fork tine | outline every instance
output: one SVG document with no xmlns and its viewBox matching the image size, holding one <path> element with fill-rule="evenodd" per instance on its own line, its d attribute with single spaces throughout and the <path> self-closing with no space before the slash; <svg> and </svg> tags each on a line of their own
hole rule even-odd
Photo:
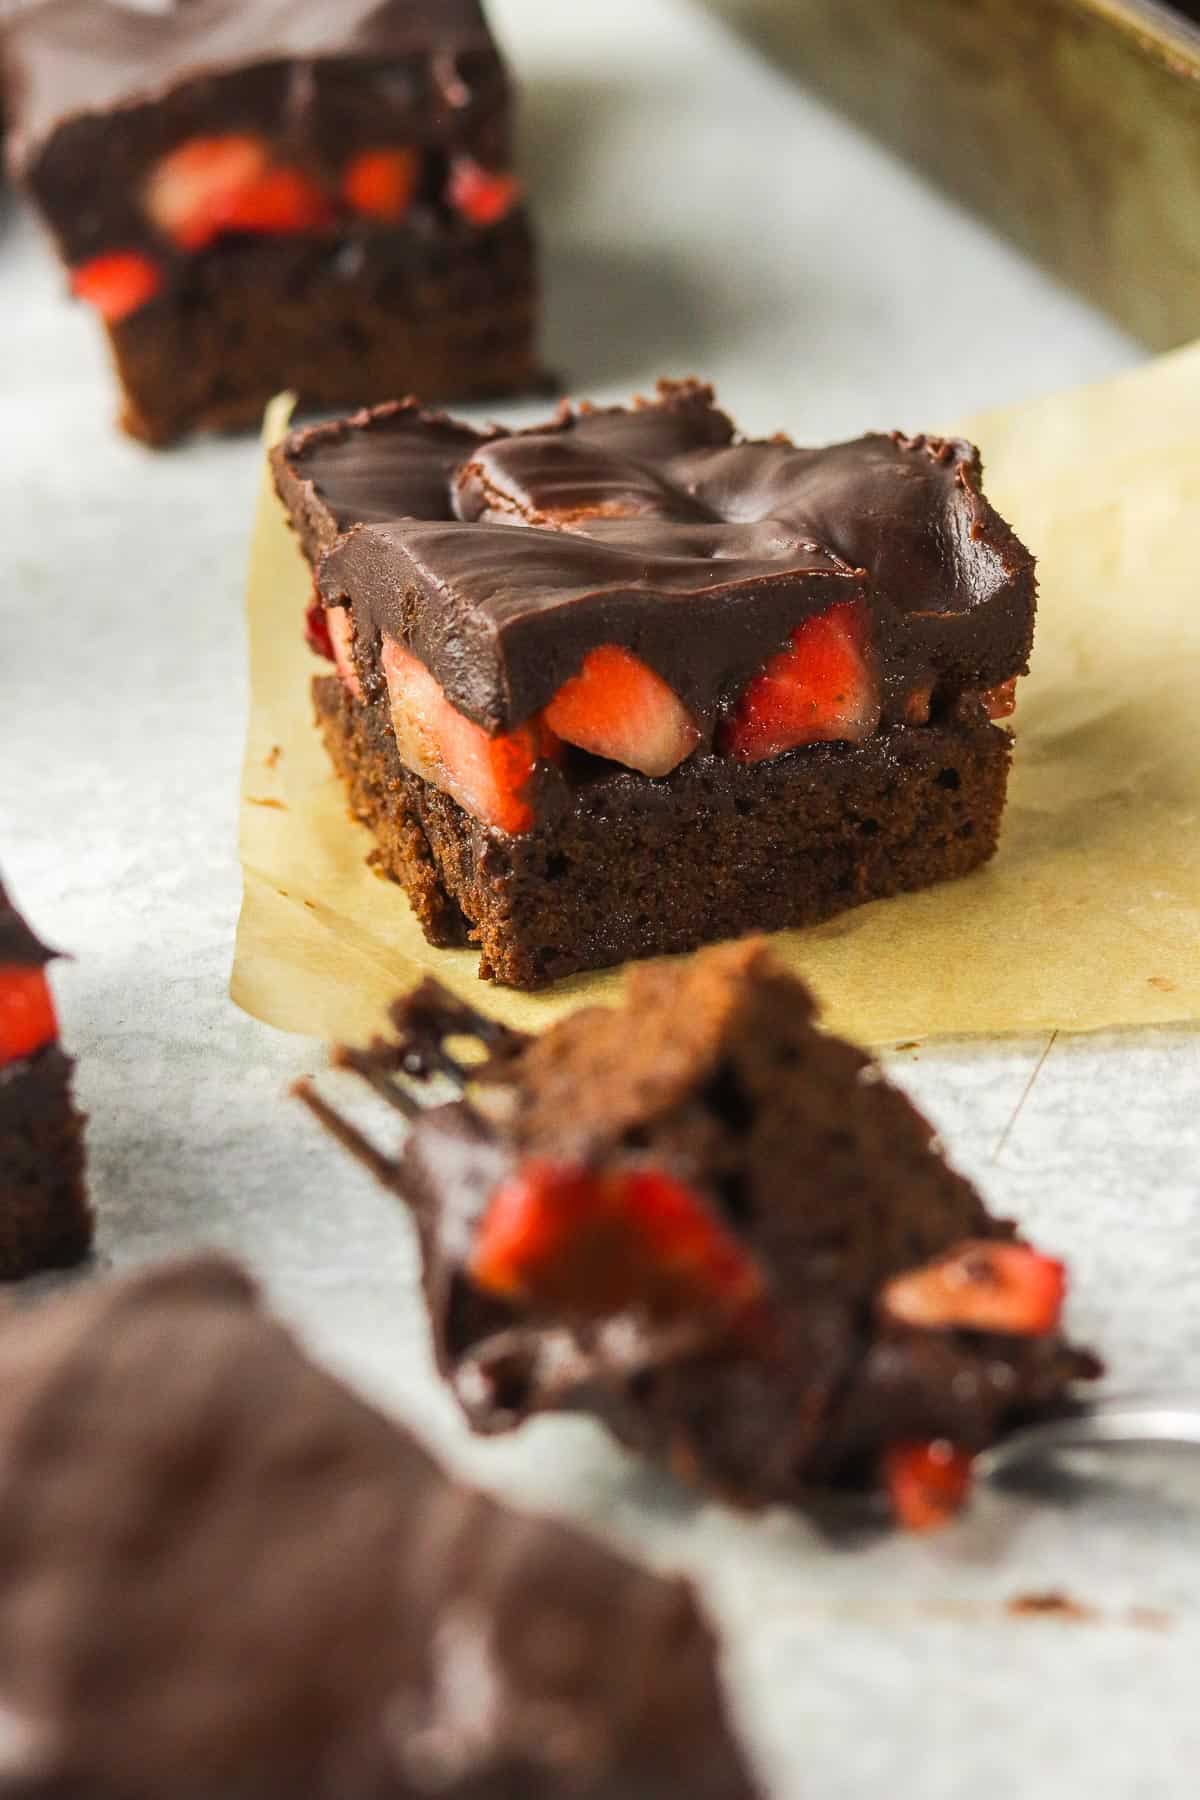
<svg viewBox="0 0 1200 1800">
<path fill-rule="evenodd" d="M 382 1152 L 361 1132 L 326 1102 L 307 1077 L 293 1083 L 290 1091 L 336 1139 L 386 1187 L 395 1189 L 397 1185 L 398 1164 Z"/>
</svg>

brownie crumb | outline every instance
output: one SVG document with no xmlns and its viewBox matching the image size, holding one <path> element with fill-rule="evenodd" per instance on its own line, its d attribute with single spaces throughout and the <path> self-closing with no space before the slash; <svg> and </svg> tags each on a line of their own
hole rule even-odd
<svg viewBox="0 0 1200 1800">
<path fill-rule="evenodd" d="M 1094 1621 L 1100 1616 L 1095 1608 L 1077 1600 L 1064 1591 L 1050 1590 L 1041 1592 L 1031 1592 L 1015 1596 L 1007 1602 L 1007 1611 L 1014 1617 L 1049 1617 L 1072 1623 L 1086 1623 Z"/>
</svg>

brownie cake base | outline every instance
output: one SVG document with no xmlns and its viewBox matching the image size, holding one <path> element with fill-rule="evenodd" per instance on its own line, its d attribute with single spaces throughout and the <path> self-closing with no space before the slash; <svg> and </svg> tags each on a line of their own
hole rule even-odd
<svg viewBox="0 0 1200 1800">
<path fill-rule="evenodd" d="M 428 940 L 441 947 L 480 945 L 480 978 L 531 990 L 573 973 L 655 955 L 684 952 L 718 939 L 815 924 L 855 905 L 967 874 L 994 854 L 1005 798 L 1012 740 L 969 701 L 947 722 L 881 732 L 864 743 L 809 746 L 768 763 L 745 765 L 717 756 L 697 756 L 659 782 L 608 768 L 575 786 L 572 806 L 521 836 L 503 836 L 479 824 L 445 794 L 406 770 L 397 757 L 384 703 L 358 704 L 335 677 L 318 677 L 313 688 L 317 719 L 334 766 L 348 788 L 352 811 L 376 836 L 373 864 L 404 887 Z"/>
<path fill-rule="evenodd" d="M 0 1280 L 16 1280 L 40 1270 L 70 1267 L 88 1255 L 92 1236 L 92 1219 L 83 1177 L 83 1119 L 73 1105 L 70 1089 L 73 1061 L 55 1044 L 29 1059 L 0 1068 Z"/>
<path fill-rule="evenodd" d="M 531 235 L 518 217 L 485 234 L 464 233 L 437 244 L 376 237 L 228 242 L 194 258 L 160 297 L 109 329 L 110 346 L 123 394 L 122 427 L 131 435 L 159 446 L 195 430 L 226 431 L 257 426 L 268 399 L 286 388 L 296 392 L 302 404 L 318 408 L 350 407 L 375 397 L 416 391 L 433 400 L 481 399 L 533 388 L 540 380 L 535 351 L 537 292 Z"/>
</svg>

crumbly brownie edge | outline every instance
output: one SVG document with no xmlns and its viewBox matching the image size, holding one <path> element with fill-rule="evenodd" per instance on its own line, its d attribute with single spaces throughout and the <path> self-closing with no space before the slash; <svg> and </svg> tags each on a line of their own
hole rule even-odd
<svg viewBox="0 0 1200 1800">
<path fill-rule="evenodd" d="M 74 1106 L 71 1091 L 73 1061 L 55 1044 L 27 1060 L 0 1070 L 0 1280 L 18 1279 L 41 1270 L 70 1267 L 83 1259 L 91 1247 L 93 1221 L 84 1183 L 83 1118 Z"/>
<path fill-rule="evenodd" d="M 469 941 L 469 924 L 442 884 L 434 854 L 422 828 L 412 789 L 424 785 L 402 768 L 393 750 L 390 758 L 371 745 L 364 731 L 354 729 L 350 713 L 363 711 L 349 700 L 337 676 L 316 677 L 312 691 L 317 723 L 336 771 L 347 789 L 351 815 L 370 828 L 377 842 L 368 860 L 382 874 L 403 886 L 428 942 L 440 948 L 464 947 Z"/>
<path fill-rule="evenodd" d="M 420 393 L 434 400 L 467 401 L 531 390 L 545 384 L 536 357 L 538 291 L 530 233 L 520 216 L 483 237 L 449 243 L 426 267 L 406 262 L 387 239 L 351 245 L 272 242 L 227 247 L 193 259 L 185 289 L 165 294 L 109 330 L 110 347 L 123 395 L 122 425 L 130 435 L 163 446 L 194 430 L 225 431 L 255 427 L 272 395 L 290 387 L 306 407 L 352 407 L 380 394 Z M 349 270 L 338 261 L 353 254 L 361 260 Z"/>
<path fill-rule="evenodd" d="M 457 943 L 450 921 L 466 920 L 468 938 L 481 947 L 480 977 L 531 990 L 573 973 L 649 956 L 687 951 L 723 938 L 815 924 L 858 904 L 967 874 L 994 854 L 1006 792 L 1012 740 L 977 711 L 946 724 L 881 733 L 861 746 L 817 746 L 753 767 L 711 757 L 694 759 L 660 783 L 621 773 L 576 790 L 574 809 L 520 837 L 505 837 L 476 823 L 448 796 L 402 769 L 380 707 L 365 708 L 347 697 L 334 677 L 314 684 L 319 722 L 335 767 L 350 782 L 354 812 L 375 833 L 375 865 L 406 888 L 430 942 Z"/>
</svg>

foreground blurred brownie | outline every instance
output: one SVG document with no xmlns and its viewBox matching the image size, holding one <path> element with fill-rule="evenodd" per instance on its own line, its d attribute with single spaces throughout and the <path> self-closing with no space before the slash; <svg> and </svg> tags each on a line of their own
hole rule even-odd
<svg viewBox="0 0 1200 1800">
<path fill-rule="evenodd" d="M 608 410 L 564 411 L 543 429 L 477 431 L 404 402 L 292 434 L 273 454 L 276 482 L 317 580 L 309 638 L 336 662 L 340 677 L 316 682 L 316 709 L 332 759 L 377 842 L 373 861 L 404 885 L 428 938 L 437 945 L 480 944 L 480 975 L 528 989 L 569 973 L 757 930 L 809 924 L 854 904 L 967 873 L 993 854 L 1005 797 L 1011 740 L 991 719 L 1011 709 L 1013 681 L 1027 668 L 1035 609 L 1034 561 L 982 496 L 979 455 L 964 442 L 876 435 L 820 451 L 740 438 L 706 386 L 662 383 L 656 401 Z"/>
<path fill-rule="evenodd" d="M 72 1059 L 62 1050 L 46 969 L 57 953 L 43 944 L 20 916 L 0 882 L 0 1280 L 17 1279 L 41 1270 L 70 1266 L 82 1260 L 91 1246 L 92 1218 L 84 1181 L 83 1120 L 72 1101 Z"/>
<path fill-rule="evenodd" d="M 11 165 L 38 205 L 70 271 L 72 288 L 106 320 L 124 395 L 124 424 L 131 433 L 158 444 L 196 427 L 225 428 L 256 422 L 268 397 L 289 385 L 313 405 L 340 406 L 417 387 L 434 397 L 460 398 L 512 391 L 534 378 L 535 277 L 530 233 L 511 165 L 511 98 L 506 76 L 477 0 L 181 0 L 157 12 L 115 0 L 47 0 L 6 31 Z"/>
<path fill-rule="evenodd" d="M 1014 1426 L 1071 1408 L 1073 1384 L 1099 1372 L 1095 1359 L 1068 1346 L 1059 1331 L 1066 1273 L 990 1214 L 970 1184 L 945 1163 L 930 1126 L 860 1050 L 817 1029 L 808 991 L 752 940 L 632 973 L 625 1007 L 582 1009 L 535 1038 L 508 1031 L 429 983 L 394 1008 L 395 1039 L 336 1054 L 413 1120 L 398 1156 L 382 1153 L 306 1085 L 299 1091 L 319 1117 L 411 1207 L 421 1236 L 426 1296 L 438 1363 L 476 1429 L 501 1432 L 544 1410 L 594 1413 L 626 1444 L 662 1459 L 686 1477 L 748 1506 L 813 1503 L 828 1489 L 889 1492 L 897 1517 L 914 1528 L 940 1523 L 967 1497 L 972 1456 Z M 452 1076 L 463 1097 L 422 1109 L 404 1082 Z M 475 1036 L 487 1060 L 463 1066 L 454 1045 Z"/>
<path fill-rule="evenodd" d="M 0 1323 L 0 1783 L 6 1793 L 69 1795 L 75 1800 L 285 1800 L 414 1800 L 434 1794 L 455 1800 L 753 1800 L 754 1786 L 728 1727 L 711 1635 L 686 1584 L 656 1577 L 570 1529 L 516 1514 L 449 1480 L 412 1437 L 308 1361 L 236 1264 L 215 1255 L 149 1268 Z"/>
</svg>

